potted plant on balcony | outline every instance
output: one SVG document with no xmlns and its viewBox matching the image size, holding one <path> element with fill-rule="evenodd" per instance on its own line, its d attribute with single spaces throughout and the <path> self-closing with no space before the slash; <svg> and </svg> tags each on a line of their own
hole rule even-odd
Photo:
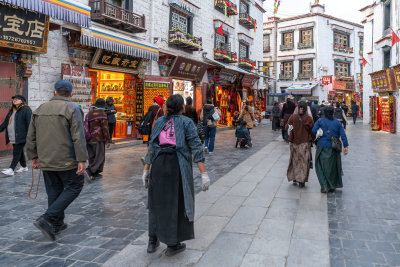
<svg viewBox="0 0 400 267">
<path fill-rule="evenodd" d="M 171 30 L 169 30 L 169 44 L 172 44 L 185 47 L 189 49 L 195 49 L 202 50 L 202 42 L 201 38 L 198 38 L 192 35 L 185 32 L 178 28 Z"/>
<path fill-rule="evenodd" d="M 229 17 L 233 15 L 237 15 L 238 13 L 236 6 L 231 1 L 227 0 L 215 0 L 215 6 L 223 10 L 225 14 L 225 16 L 229 16 Z"/>
</svg>

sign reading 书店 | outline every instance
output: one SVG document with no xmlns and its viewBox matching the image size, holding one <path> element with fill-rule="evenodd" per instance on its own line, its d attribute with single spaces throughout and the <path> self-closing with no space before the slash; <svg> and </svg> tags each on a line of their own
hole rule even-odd
<svg viewBox="0 0 400 267">
<path fill-rule="evenodd" d="M 49 28 L 49 17 L 45 15 L 9 5 L 2 2 L 0 2 L 0 46 L 18 50 L 29 51 L 35 53 L 47 53 L 47 43 Z"/>
</svg>

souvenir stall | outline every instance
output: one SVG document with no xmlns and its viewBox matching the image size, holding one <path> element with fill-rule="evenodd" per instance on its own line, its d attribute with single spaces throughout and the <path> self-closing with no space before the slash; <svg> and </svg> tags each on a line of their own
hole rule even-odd
<svg viewBox="0 0 400 267">
<path fill-rule="evenodd" d="M 188 97 L 192 97 L 190 98 L 194 99 L 194 84 L 192 81 L 188 81 L 182 80 L 174 79 L 172 80 L 173 84 L 173 94 L 181 94 L 184 99 L 186 105 L 186 98 Z"/>
<path fill-rule="evenodd" d="M 395 92 L 396 88 L 394 73 L 392 69 L 387 69 L 376 72 L 370 74 L 372 83 L 372 88 L 374 92 L 378 94 L 378 96 L 374 96 L 370 98 L 370 103 L 371 125 L 371 129 L 376 130 L 380 130 L 392 133 L 396 133 L 396 100 L 393 94 Z"/>
<path fill-rule="evenodd" d="M 335 77 L 333 84 L 333 90 L 335 91 L 335 95 L 334 95 L 332 100 L 340 102 L 345 102 L 347 106 L 351 107 L 351 102 L 353 99 L 353 94 L 355 91 L 355 82 L 351 80 L 339 80 L 339 79 Z M 351 111 L 349 108 L 349 112 L 351 113 Z"/>
</svg>

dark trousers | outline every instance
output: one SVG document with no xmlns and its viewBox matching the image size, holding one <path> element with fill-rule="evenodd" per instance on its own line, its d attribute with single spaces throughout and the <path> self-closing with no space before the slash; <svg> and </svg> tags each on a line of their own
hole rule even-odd
<svg viewBox="0 0 400 267">
<path fill-rule="evenodd" d="M 93 175 L 100 173 L 103 171 L 105 160 L 105 142 L 98 142 L 94 143 L 88 143 L 87 146 L 88 153 L 89 159 L 89 164 L 87 168 L 87 171 L 90 176 Z"/>
<path fill-rule="evenodd" d="M 13 158 L 11 163 L 10 166 L 11 169 L 15 170 L 16 167 L 18 163 L 19 162 L 23 168 L 27 166 L 25 157 L 24 153 L 24 149 L 25 143 L 21 143 L 23 144 L 13 144 Z"/>
<path fill-rule="evenodd" d="M 214 151 L 214 147 L 216 132 L 216 127 L 205 127 L 205 147 L 207 147 L 210 153 Z"/>
<path fill-rule="evenodd" d="M 343 120 L 341 122 L 344 129 L 346 129 L 346 122 L 347 121 Z"/>
<path fill-rule="evenodd" d="M 48 221 L 54 225 L 62 225 L 65 216 L 64 213 L 65 209 L 78 197 L 83 187 L 84 183 L 84 175 L 76 175 L 77 168 L 72 170 L 64 171 L 43 171 L 44 180 L 47 196 L 48 194 L 48 208 L 43 217 Z"/>
<path fill-rule="evenodd" d="M 114 131 L 115 123 L 108 123 L 110 138 L 111 141 L 113 136 Z"/>
<path fill-rule="evenodd" d="M 357 114 L 353 114 L 353 123 L 356 124 L 357 116 Z"/>
</svg>

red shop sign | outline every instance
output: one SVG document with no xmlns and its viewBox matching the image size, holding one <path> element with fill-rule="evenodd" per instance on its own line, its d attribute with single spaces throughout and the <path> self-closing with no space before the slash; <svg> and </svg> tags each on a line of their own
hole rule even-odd
<svg viewBox="0 0 400 267">
<path fill-rule="evenodd" d="M 332 83 L 332 76 L 323 76 L 322 79 L 322 84 L 324 85 L 328 85 Z"/>
</svg>

